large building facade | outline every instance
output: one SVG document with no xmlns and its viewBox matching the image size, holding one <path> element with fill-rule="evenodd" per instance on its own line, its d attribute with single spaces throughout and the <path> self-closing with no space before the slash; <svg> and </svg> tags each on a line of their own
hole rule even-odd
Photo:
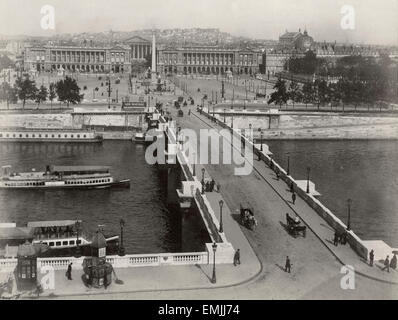
<svg viewBox="0 0 398 320">
<path fill-rule="evenodd" d="M 32 70 L 42 72 L 54 71 L 61 70 L 73 72 L 96 73 L 127 73 L 131 72 L 131 63 L 130 48 L 119 45 L 114 47 L 77 47 L 55 46 L 28 47 L 25 49 L 24 62 L 24 69 L 27 71 Z"/>
<path fill-rule="evenodd" d="M 152 53 L 152 43 L 148 40 L 138 36 L 135 36 L 126 40 L 123 42 L 131 48 L 131 58 L 133 62 L 136 60 L 143 60 L 149 57 Z"/>
<path fill-rule="evenodd" d="M 366 57 L 379 57 L 379 51 L 375 48 L 367 46 L 359 46 L 330 43 L 320 43 L 314 42 L 313 38 L 309 36 L 306 30 L 302 34 L 300 28 L 298 32 L 289 32 L 287 31 L 279 37 L 279 42 L 277 46 L 271 50 L 267 51 L 265 55 L 265 73 L 273 75 L 280 72 L 289 67 L 287 63 L 291 57 L 296 57 L 297 58 L 304 57 L 305 53 L 310 50 L 314 52 L 317 57 L 325 59 L 329 64 L 333 64 L 340 58 L 345 56 L 358 55 Z"/>
<path fill-rule="evenodd" d="M 157 50 L 157 71 L 161 73 L 200 74 L 223 74 L 229 71 L 235 74 L 245 74 L 252 75 L 259 72 L 259 66 L 262 62 L 262 52 L 248 49 L 232 49 L 215 46 L 203 46 L 191 47 L 169 48 L 162 48 Z"/>
</svg>

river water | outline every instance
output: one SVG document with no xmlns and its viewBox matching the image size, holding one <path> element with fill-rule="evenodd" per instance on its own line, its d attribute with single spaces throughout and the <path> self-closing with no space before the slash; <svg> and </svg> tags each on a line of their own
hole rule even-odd
<svg viewBox="0 0 398 320">
<path fill-rule="evenodd" d="M 377 140 L 361 141 L 355 140 L 349 141 L 345 140 L 329 141 L 316 140 L 312 141 L 298 140 L 300 141 L 268 141 L 267 143 L 274 154 L 274 159 L 286 169 L 288 154 L 290 158 L 290 174 L 297 179 L 306 179 L 306 167 L 310 166 L 310 178 L 315 184 L 317 189 L 322 195 L 319 200 L 346 224 L 347 221 L 347 199 L 352 198 L 351 213 L 351 227 L 363 240 L 383 240 L 392 247 L 398 247 L 398 161 L 398 141 L 381 141 Z"/>
<path fill-rule="evenodd" d="M 0 165 L 13 165 L 13 171 L 30 171 L 32 167 L 39 171 L 44 170 L 46 164 L 65 165 L 111 165 L 114 178 L 123 179 L 131 179 L 131 189 L 67 190 L 28 191 L 8 190 L 0 190 L 0 222 L 15 222 L 23 227 L 28 221 L 46 220 L 81 219 L 86 229 L 90 232 L 94 232 L 98 225 L 104 225 L 104 234 L 120 234 L 119 222 L 122 217 L 125 221 L 124 244 L 128 253 L 179 252 L 181 245 L 178 214 L 168 209 L 165 203 L 166 192 L 164 183 L 157 167 L 148 165 L 145 161 L 145 150 L 143 145 L 135 144 L 129 141 L 105 141 L 101 144 L 13 143 L 0 143 Z"/>
</svg>

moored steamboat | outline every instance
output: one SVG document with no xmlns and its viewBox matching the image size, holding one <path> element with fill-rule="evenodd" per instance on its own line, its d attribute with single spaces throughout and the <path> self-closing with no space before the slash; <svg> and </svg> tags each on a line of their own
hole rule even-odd
<svg viewBox="0 0 398 320">
<path fill-rule="evenodd" d="M 65 188 L 81 188 L 96 189 L 114 187 L 130 187 L 130 179 L 122 180 L 115 180 L 110 173 L 110 167 L 104 166 L 46 166 L 46 170 L 42 172 L 36 172 L 33 168 L 31 172 L 11 172 L 11 166 L 2 166 L 2 174 L 0 177 L 0 188 L 5 189 L 42 189 Z"/>
<path fill-rule="evenodd" d="M 0 129 L 0 142 L 55 142 L 62 143 L 66 142 L 77 143 L 92 143 L 90 142 L 101 143 L 103 140 L 103 136 L 100 134 L 93 131 L 77 130 L 67 130 L 61 129 L 57 130 L 45 129 Z"/>
</svg>

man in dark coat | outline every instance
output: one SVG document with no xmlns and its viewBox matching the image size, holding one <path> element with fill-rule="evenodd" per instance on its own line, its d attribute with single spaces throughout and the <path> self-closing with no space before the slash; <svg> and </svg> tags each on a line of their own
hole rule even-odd
<svg viewBox="0 0 398 320">
<path fill-rule="evenodd" d="M 240 249 L 237 249 L 234 256 L 234 266 L 237 266 L 235 265 L 240 264 Z"/>
<path fill-rule="evenodd" d="M 392 258 L 390 263 L 390 267 L 395 270 L 397 266 L 397 258 L 395 253 L 393 257 L 394 258 Z"/>
<path fill-rule="evenodd" d="M 387 272 L 389 272 L 390 263 L 388 254 L 384 262 L 384 268 L 381 270 L 383 271 L 387 269 Z"/>
<path fill-rule="evenodd" d="M 374 258 L 374 250 L 372 249 L 369 254 L 369 265 L 372 266 L 373 266 Z"/>
<path fill-rule="evenodd" d="M 210 192 L 213 192 L 214 190 L 215 185 L 215 181 L 213 178 L 210 182 Z"/>
<path fill-rule="evenodd" d="M 292 196 L 292 203 L 295 204 L 296 199 L 296 195 L 293 191 Z"/>
<path fill-rule="evenodd" d="M 287 255 L 285 265 L 285 272 L 286 272 L 290 273 L 291 271 L 291 263 L 289 258 Z"/>
<path fill-rule="evenodd" d="M 68 280 L 72 280 L 72 275 L 71 277 L 72 269 L 72 263 L 73 265 L 72 261 L 68 266 L 66 274 L 66 276 Z"/>
</svg>

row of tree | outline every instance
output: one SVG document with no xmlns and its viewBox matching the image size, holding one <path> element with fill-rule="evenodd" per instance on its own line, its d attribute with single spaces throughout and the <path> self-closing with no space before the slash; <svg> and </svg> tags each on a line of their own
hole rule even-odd
<svg viewBox="0 0 398 320">
<path fill-rule="evenodd" d="M 349 105 L 354 105 L 356 110 L 358 105 L 368 105 L 368 107 L 376 104 L 385 97 L 387 89 L 384 82 L 372 81 L 365 82 L 357 80 L 351 81 L 342 79 L 335 83 L 329 83 L 324 80 L 318 80 L 301 85 L 296 82 L 292 81 L 288 88 L 285 80 L 278 79 L 274 87 L 274 91 L 271 95 L 268 103 L 274 103 L 280 106 L 284 105 L 290 100 L 294 106 L 295 103 L 315 104 L 319 107 L 325 105 Z"/>
<path fill-rule="evenodd" d="M 51 101 L 51 106 L 56 97 L 58 101 L 69 104 L 74 104 L 78 103 L 82 100 L 84 95 L 80 93 L 80 89 L 75 79 L 68 77 L 68 76 L 54 83 L 50 83 L 49 88 L 48 88 L 43 85 L 37 88 L 35 81 L 26 76 L 27 77 L 18 77 L 12 87 L 8 82 L 3 82 L 0 88 L 0 100 L 10 103 L 17 103 L 19 99 L 22 103 L 24 109 L 27 100 L 35 101 L 39 105 L 47 100 Z"/>
</svg>

